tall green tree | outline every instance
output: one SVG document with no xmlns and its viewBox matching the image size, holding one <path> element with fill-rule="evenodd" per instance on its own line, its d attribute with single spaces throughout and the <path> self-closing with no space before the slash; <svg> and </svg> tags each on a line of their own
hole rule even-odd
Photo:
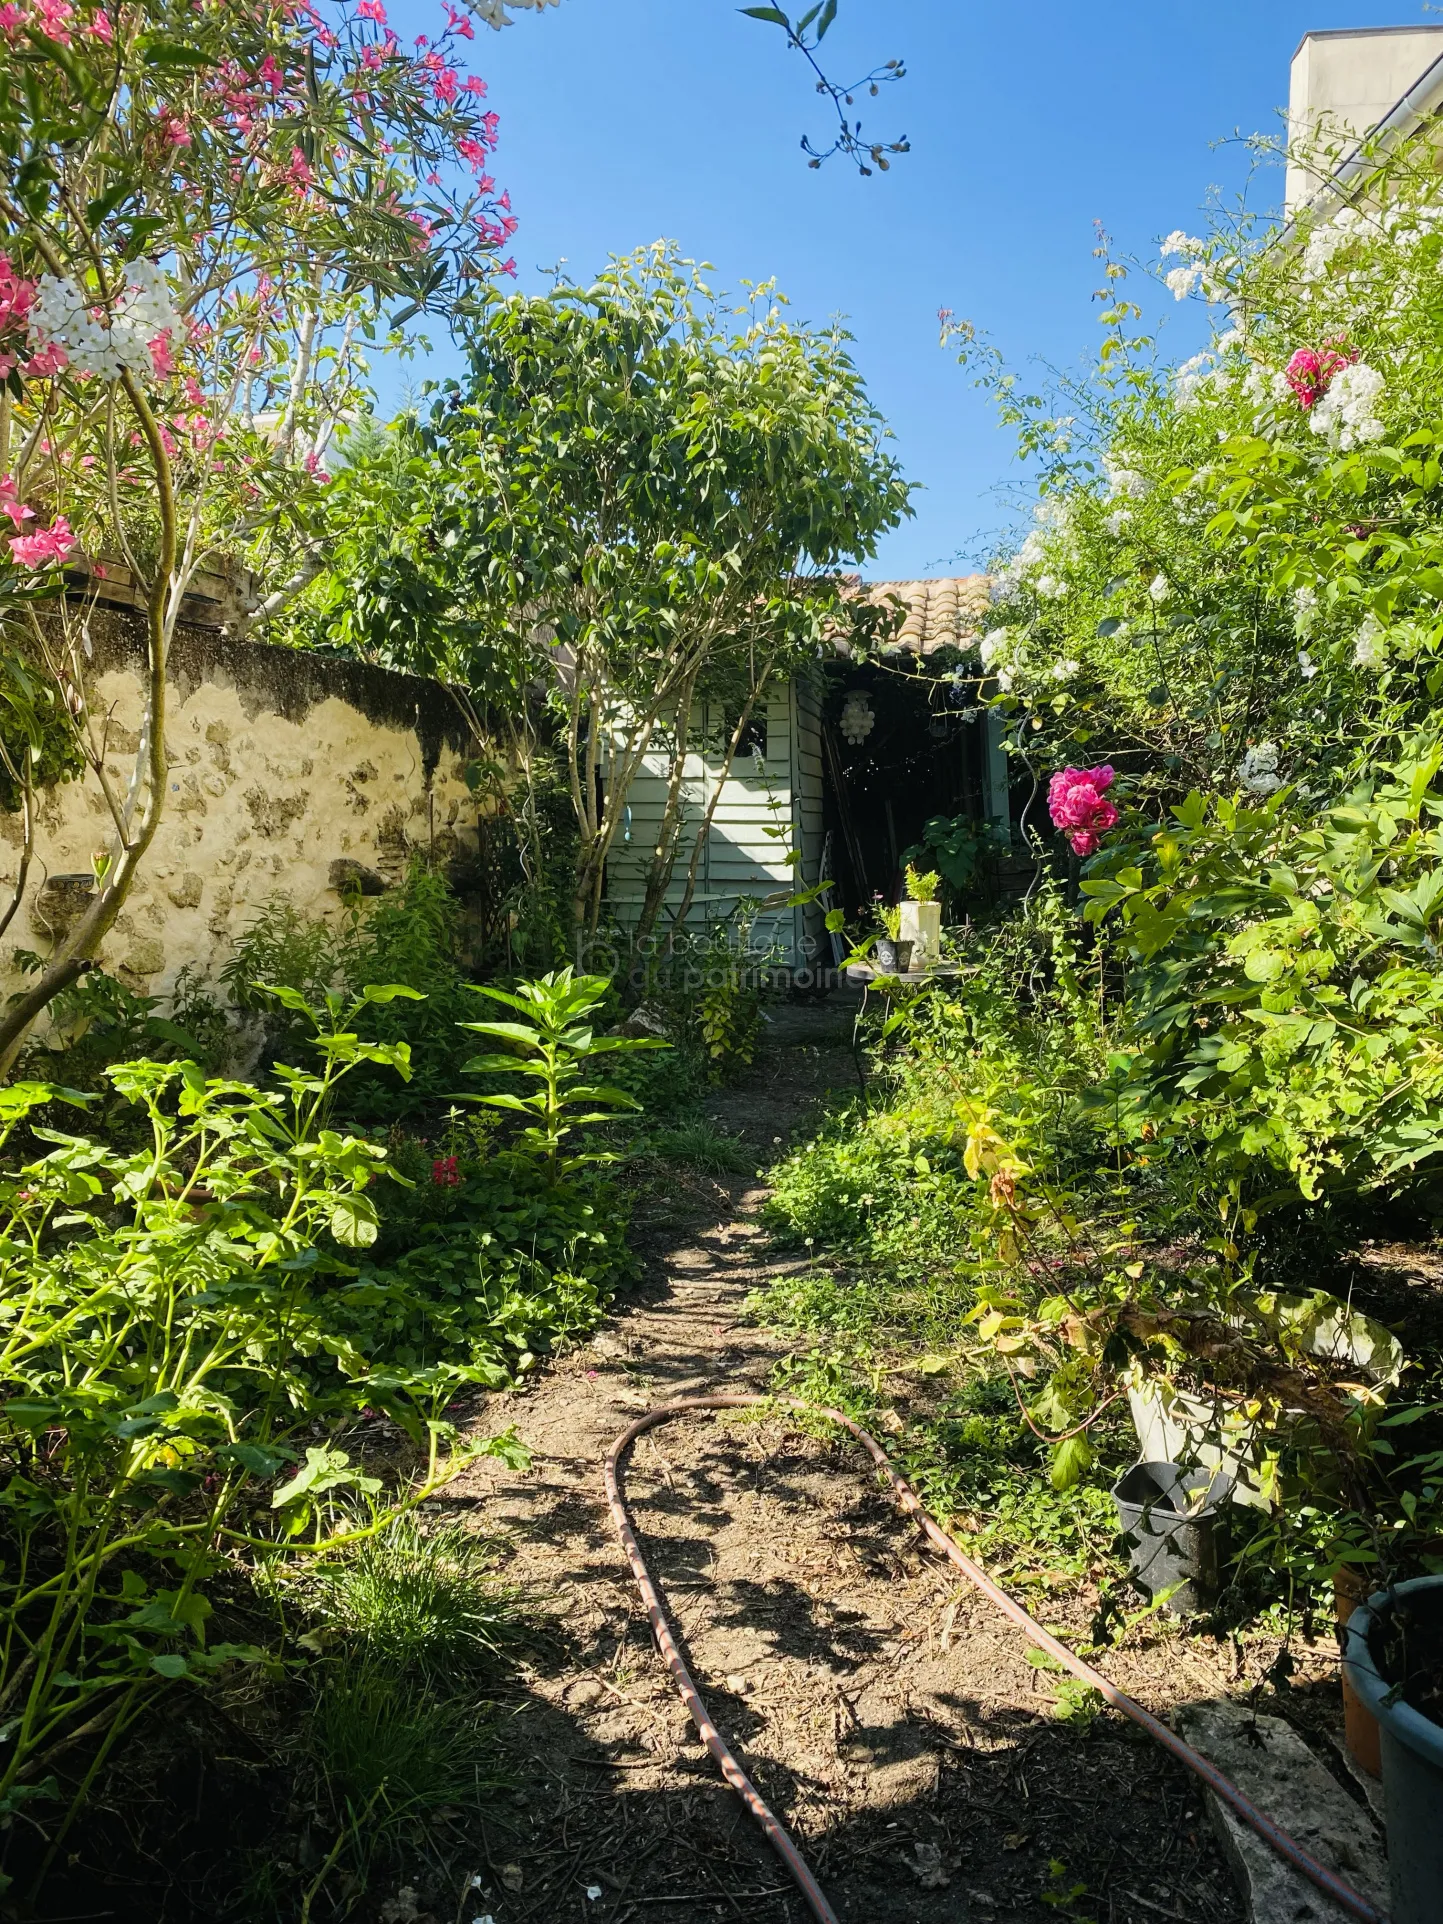
<svg viewBox="0 0 1443 1924">
<path fill-rule="evenodd" d="M 393 450 L 355 473 L 331 502 L 339 539 L 312 605 L 334 637 L 374 655 L 517 705 L 527 687 L 541 687 L 560 734 L 578 837 L 572 904 L 578 928 L 596 927 L 607 861 L 644 759 L 666 756 L 667 801 L 653 850 L 638 936 L 655 926 L 684 840 L 684 763 L 706 716 L 724 716 L 717 747 L 727 768 L 770 682 L 816 651 L 848 607 L 845 576 L 908 511 L 908 492 L 840 330 L 793 326 L 770 286 L 752 290 L 740 310 L 714 294 L 695 265 L 661 242 L 616 260 L 590 287 L 559 280 L 546 296 L 484 294 L 470 340 L 471 377 L 444 389 L 425 424 L 406 430 L 407 459 Z M 373 563 L 358 586 L 356 561 Z"/>
</svg>

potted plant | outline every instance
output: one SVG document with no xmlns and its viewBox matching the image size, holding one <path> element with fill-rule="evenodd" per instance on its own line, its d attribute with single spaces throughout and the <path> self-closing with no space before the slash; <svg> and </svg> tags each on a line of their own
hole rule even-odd
<svg viewBox="0 0 1443 1924">
<path fill-rule="evenodd" d="M 912 941 L 901 939 L 902 907 L 895 905 L 880 905 L 877 912 L 884 932 L 876 939 L 874 951 L 879 968 L 888 972 L 906 972 L 909 968 L 913 947 Z"/>
<path fill-rule="evenodd" d="M 1343 1663 L 1354 1690 L 1380 1725 L 1393 1924 L 1437 1924 L 1443 1878 L 1443 1740 L 1443 1576 L 1429 1576 L 1398 1584 L 1372 1596 L 1350 1619 L 1344 1634 Z"/>
<path fill-rule="evenodd" d="M 919 969 L 931 968 L 941 960 L 941 905 L 937 898 L 940 885 L 940 875 L 934 871 L 921 872 L 909 863 L 905 871 L 907 899 L 899 906 L 899 932 L 910 940 L 914 966 Z"/>
</svg>

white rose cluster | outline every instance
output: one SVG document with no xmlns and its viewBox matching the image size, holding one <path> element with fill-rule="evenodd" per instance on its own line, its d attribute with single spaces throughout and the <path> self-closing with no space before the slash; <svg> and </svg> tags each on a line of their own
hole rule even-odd
<svg viewBox="0 0 1443 1924">
<path fill-rule="evenodd" d="M 141 375 L 152 372 L 151 343 L 160 335 L 174 336 L 182 326 L 164 270 L 154 263 L 140 259 L 128 268 L 125 284 L 113 304 L 109 318 L 71 278 L 49 275 L 41 276 L 30 318 L 32 332 L 42 343 L 61 346 L 74 372 L 113 381 L 126 371 Z"/>
<path fill-rule="evenodd" d="M 1376 413 L 1376 405 L 1385 387 L 1384 376 L 1365 362 L 1359 361 L 1340 369 L 1308 418 L 1312 432 L 1327 438 L 1331 446 L 1345 451 L 1381 440 L 1387 431 Z"/>
<path fill-rule="evenodd" d="M 1152 492 L 1153 482 L 1140 470 L 1115 461 L 1107 456 L 1103 456 L 1111 499 L 1124 498 L 1142 499 Z"/>
<path fill-rule="evenodd" d="M 1385 661 L 1387 653 L 1382 625 L 1375 616 L 1370 613 L 1364 618 L 1355 634 L 1352 655 L 1353 665 L 1370 670 L 1381 668 Z"/>
<path fill-rule="evenodd" d="M 1345 207 L 1329 221 L 1315 227 L 1309 236 L 1303 252 L 1301 279 L 1306 284 L 1317 284 L 1326 278 L 1333 254 L 1355 237 L 1361 219 L 1355 208 Z"/>
<path fill-rule="evenodd" d="M 1263 796 L 1276 792 L 1282 785 L 1278 772 L 1279 749 L 1275 742 L 1263 742 L 1247 749 L 1238 771 L 1238 778 L 1242 786 L 1251 794 Z"/>
</svg>

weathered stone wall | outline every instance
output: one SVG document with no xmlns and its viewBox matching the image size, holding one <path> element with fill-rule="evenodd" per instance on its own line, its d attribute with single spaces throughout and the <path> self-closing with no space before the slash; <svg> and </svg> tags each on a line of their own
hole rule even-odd
<svg viewBox="0 0 1443 1924">
<path fill-rule="evenodd" d="M 339 864 L 360 864 L 368 893 L 400 880 L 414 851 L 425 850 L 443 864 L 474 850 L 478 809 L 464 782 L 464 764 L 475 751 L 458 707 L 441 685 L 344 659 L 235 641 L 212 629 L 181 629 L 170 662 L 166 740 L 171 779 L 162 823 L 131 895 L 101 953 L 101 964 L 138 990 L 163 996 L 186 965 L 212 980 L 229 957 L 236 937 L 270 896 L 285 894 L 307 912 L 334 920 L 342 913 Z M 46 953 L 86 899 L 94 855 L 109 846 L 109 816 L 97 782 L 82 778 L 46 792 L 39 811 L 36 860 L 26 902 L 9 929 L 0 967 L 7 991 L 16 984 L 15 948 Z M 125 615 L 97 611 L 89 620 L 94 660 L 88 693 L 93 714 L 109 712 L 110 775 L 121 794 L 130 778 L 142 717 L 143 649 Z M 22 838 L 20 817 L 0 815 L 0 889 L 13 883 Z"/>
</svg>

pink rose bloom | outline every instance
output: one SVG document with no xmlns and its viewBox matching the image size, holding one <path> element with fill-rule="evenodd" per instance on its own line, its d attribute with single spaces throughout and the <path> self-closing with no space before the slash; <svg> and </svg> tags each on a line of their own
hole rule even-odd
<svg viewBox="0 0 1443 1924">
<path fill-rule="evenodd" d="M 1053 775 L 1049 784 L 1048 798 L 1049 812 L 1054 825 L 1063 830 L 1074 853 L 1086 857 L 1096 852 L 1102 835 L 1118 821 L 1118 810 L 1104 794 L 1115 778 L 1115 771 L 1109 764 L 1085 770 L 1070 767 Z"/>
<path fill-rule="evenodd" d="M 1336 337 L 1323 344 L 1321 351 L 1303 347 L 1295 352 L 1285 367 L 1285 380 L 1304 411 L 1310 411 L 1326 392 L 1336 374 L 1358 359 L 1358 350 L 1350 346 L 1343 337 Z"/>
</svg>

